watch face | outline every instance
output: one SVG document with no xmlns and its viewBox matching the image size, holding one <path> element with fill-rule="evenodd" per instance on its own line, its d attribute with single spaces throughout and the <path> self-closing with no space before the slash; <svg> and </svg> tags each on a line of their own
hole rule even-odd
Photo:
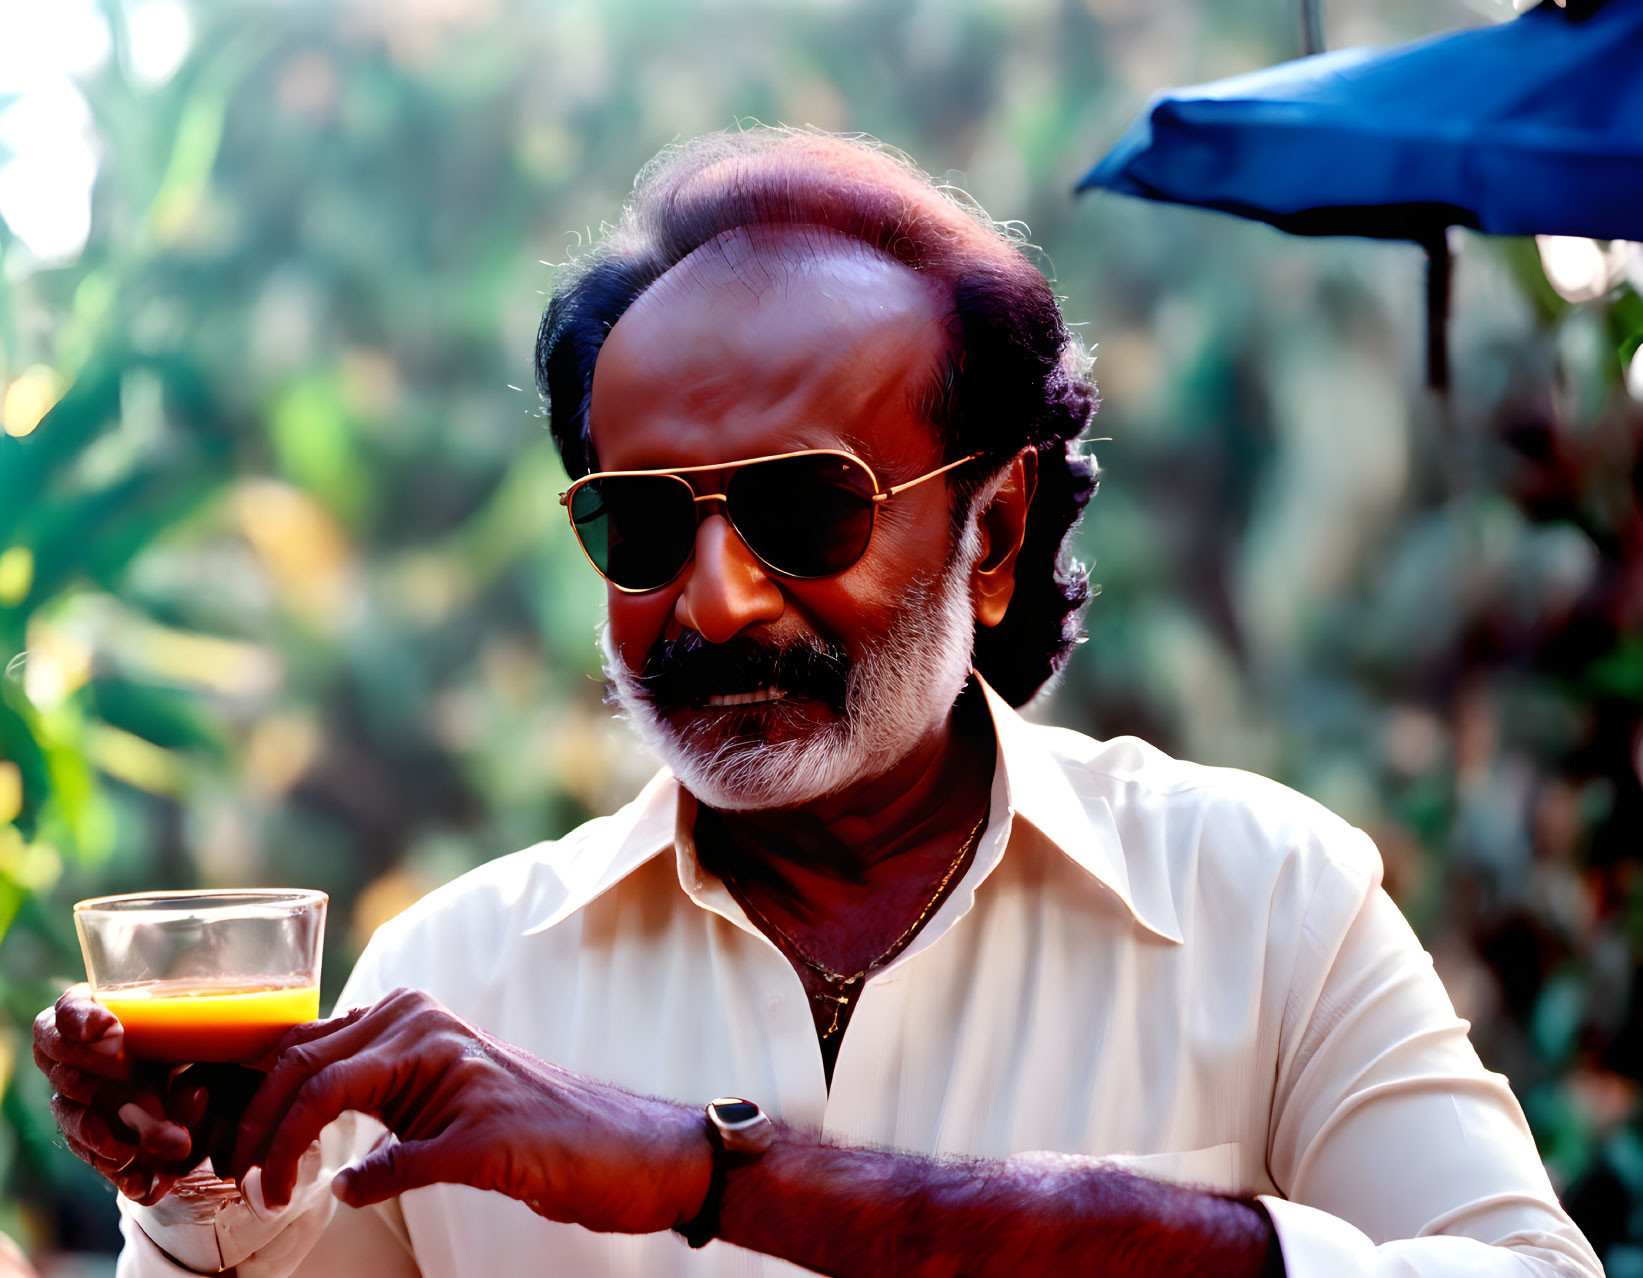
<svg viewBox="0 0 1643 1278">
<path fill-rule="evenodd" d="M 710 1102 L 706 1108 L 709 1119 L 717 1131 L 724 1150 L 732 1154 L 755 1155 L 762 1153 L 772 1144 L 775 1136 L 775 1126 L 757 1104 L 741 1098 L 723 1097 Z"/>
<path fill-rule="evenodd" d="M 713 1102 L 713 1108 L 721 1126 L 737 1126 L 760 1116 L 762 1112 L 756 1103 L 743 1100 L 726 1098 Z"/>
</svg>

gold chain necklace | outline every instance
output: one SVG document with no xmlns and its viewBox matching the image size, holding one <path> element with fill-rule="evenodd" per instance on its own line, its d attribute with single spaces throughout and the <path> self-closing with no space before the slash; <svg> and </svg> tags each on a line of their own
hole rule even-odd
<svg viewBox="0 0 1643 1278">
<path fill-rule="evenodd" d="M 909 941 L 942 899 L 954 877 L 975 846 L 987 823 L 989 812 L 984 811 L 964 841 L 958 853 L 940 880 L 933 894 L 913 921 L 886 949 L 852 976 L 836 972 L 812 956 L 752 902 L 740 882 L 727 871 L 721 871 L 721 877 L 739 902 L 767 931 L 780 938 L 788 950 L 816 973 L 829 987 L 838 986 L 837 994 L 824 991 L 809 995 L 814 1000 L 824 1000 L 834 1004 L 832 1022 L 821 1036 L 825 1041 L 838 1031 L 840 1014 L 856 995 L 847 992 L 863 980 L 867 974 L 896 956 Z"/>
</svg>

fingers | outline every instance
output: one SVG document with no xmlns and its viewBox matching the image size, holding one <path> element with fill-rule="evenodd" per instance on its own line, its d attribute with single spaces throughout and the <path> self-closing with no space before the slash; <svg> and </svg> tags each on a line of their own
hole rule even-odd
<svg viewBox="0 0 1643 1278">
<path fill-rule="evenodd" d="M 305 1023 L 293 1027 L 269 1052 L 254 1062 L 248 1062 L 264 1072 L 271 1071 L 281 1052 L 289 1048 L 325 1038 L 351 1025 L 365 1015 L 369 1008 L 359 1008 L 330 1019 Z"/>
<path fill-rule="evenodd" d="M 273 1208 L 287 1204 L 296 1181 L 301 1157 L 326 1126 L 348 1110 L 375 1112 L 392 1080 L 381 1064 L 367 1057 L 350 1057 L 323 1067 L 302 1085 L 289 1109 L 273 1135 L 262 1163 L 262 1189 L 265 1202 Z"/>
<path fill-rule="evenodd" d="M 114 1077 L 95 1071 L 89 1072 L 72 1064 L 56 1060 L 36 1049 L 34 1062 L 50 1082 L 53 1090 L 81 1103 L 101 1106 L 111 1113 L 122 1103 L 144 1093 L 158 1094 L 159 1081 L 152 1077 L 142 1082 L 126 1074 Z"/>
<path fill-rule="evenodd" d="M 365 1047 L 374 1036 L 374 1028 L 362 1023 L 363 1013 L 350 1015 L 335 1023 L 330 1033 L 314 1033 L 305 1040 L 297 1035 L 299 1030 L 317 1030 L 331 1021 L 296 1028 L 283 1041 L 278 1060 L 246 1108 L 235 1139 L 229 1174 L 240 1179 L 251 1166 L 263 1163 L 265 1193 L 269 1183 L 265 1154 L 276 1133 L 276 1124 L 283 1128 L 294 1100 L 307 1081 L 335 1061 L 347 1058 Z"/>
<path fill-rule="evenodd" d="M 118 1119 L 130 1132 L 120 1132 L 102 1111 L 92 1105 L 78 1102 L 59 1093 L 52 1098 L 53 1113 L 70 1144 L 79 1146 L 94 1156 L 93 1165 L 105 1173 L 122 1170 L 139 1157 L 151 1162 L 164 1163 L 180 1162 L 190 1154 L 192 1139 L 187 1129 L 164 1118 L 159 1098 L 150 1093 L 128 1101 L 118 1109 Z"/>
<path fill-rule="evenodd" d="M 133 1202 L 146 1204 L 153 1190 L 154 1170 L 135 1164 L 133 1166 L 110 1177 L 120 1194 Z"/>
<path fill-rule="evenodd" d="M 366 1015 L 371 1008 L 354 1008 L 343 1015 L 326 1020 L 316 1021 L 294 1026 L 279 1042 L 273 1051 L 276 1056 L 290 1048 L 327 1037 L 356 1023 Z"/>
<path fill-rule="evenodd" d="M 87 1046 L 60 1038 L 35 1042 L 34 1057 L 37 1066 L 49 1074 L 52 1065 L 68 1066 L 86 1075 L 117 1082 L 125 1082 L 132 1077 L 132 1063 L 123 1050 L 123 1035 Z"/>
<path fill-rule="evenodd" d="M 166 1105 L 157 1089 L 133 1085 L 133 1063 L 125 1051 L 123 1027 L 111 1012 L 93 998 L 88 985 L 81 984 L 68 988 L 54 1005 L 36 1016 L 33 1038 L 33 1058 L 53 1086 L 52 1110 L 69 1149 L 108 1179 L 127 1199 L 150 1204 L 166 1194 L 176 1178 L 163 1164 L 180 1164 L 192 1153 L 193 1141 L 187 1129 L 167 1117 Z M 203 1107 L 189 1089 L 176 1089 L 197 1110 Z"/>
<path fill-rule="evenodd" d="M 54 1092 L 81 1104 L 93 1105 L 103 1100 L 109 1094 L 110 1086 L 105 1080 L 96 1078 L 68 1066 L 37 1059 L 37 1063 L 45 1074 Z"/>
<path fill-rule="evenodd" d="M 137 1135 L 140 1151 L 156 1161 L 165 1162 L 179 1161 L 189 1154 L 192 1144 L 189 1131 L 133 1100 L 121 1106 L 118 1112 L 119 1119 Z M 159 1110 L 159 1103 L 156 1097 L 152 1102 L 152 1109 Z"/>
<path fill-rule="evenodd" d="M 374 1150 L 356 1166 L 343 1169 L 332 1179 L 332 1193 L 347 1205 L 357 1208 L 381 1202 L 407 1191 L 449 1179 L 448 1160 L 439 1153 L 437 1141 L 413 1141 L 409 1142 L 390 1142 Z"/>
<path fill-rule="evenodd" d="M 112 1177 L 122 1171 L 134 1161 L 139 1151 L 136 1144 L 117 1135 L 105 1117 L 93 1109 L 60 1096 L 54 1096 L 51 1101 L 52 1112 L 72 1152 L 106 1176 Z"/>
<path fill-rule="evenodd" d="M 133 1202 L 145 1206 L 152 1206 L 169 1193 L 178 1179 L 175 1175 L 161 1170 L 134 1167 L 116 1183 L 121 1194 Z"/>
<path fill-rule="evenodd" d="M 55 1004 L 57 1030 L 63 1037 L 72 1041 L 91 1042 L 102 1038 L 121 1028 L 117 1017 L 92 996 L 89 985 L 82 983 L 68 987 Z"/>
<path fill-rule="evenodd" d="M 114 1022 L 114 1029 L 89 1042 L 64 1035 L 59 1028 L 59 1004 L 41 1012 L 35 1021 L 33 1039 L 33 1058 L 41 1071 L 49 1073 L 53 1064 L 67 1065 L 91 1075 L 118 1080 L 130 1077 L 131 1063 L 124 1050 L 123 1030 Z M 85 1027 L 76 1021 L 76 1034 Z"/>
</svg>

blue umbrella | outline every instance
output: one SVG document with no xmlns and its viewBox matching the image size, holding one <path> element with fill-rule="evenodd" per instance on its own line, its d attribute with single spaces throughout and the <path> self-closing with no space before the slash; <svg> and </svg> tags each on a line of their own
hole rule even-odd
<svg viewBox="0 0 1643 1278">
<path fill-rule="evenodd" d="M 1112 150 L 1077 185 L 1079 191 L 1100 187 L 1148 199 L 1190 204 L 1263 220 L 1293 233 L 1405 238 L 1426 246 L 1432 263 L 1429 279 L 1429 375 L 1435 386 L 1446 384 L 1443 332 L 1450 269 L 1447 227 L 1460 226 L 1500 235 L 1544 234 L 1643 240 L 1643 0 L 1621 0 L 1568 11 L 1549 2 L 1514 20 L 1387 49 L 1351 49 L 1312 56 L 1220 82 L 1158 94 Z"/>
</svg>

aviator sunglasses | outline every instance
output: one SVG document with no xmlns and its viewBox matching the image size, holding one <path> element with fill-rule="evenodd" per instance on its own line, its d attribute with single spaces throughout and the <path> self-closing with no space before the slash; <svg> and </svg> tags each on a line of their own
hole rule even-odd
<svg viewBox="0 0 1643 1278">
<path fill-rule="evenodd" d="M 872 535 L 877 508 L 895 495 L 981 456 L 975 453 L 885 490 L 867 463 L 848 451 L 819 449 L 765 456 L 740 461 L 667 469 L 599 472 L 582 477 L 560 495 L 581 548 L 595 568 L 619 591 L 638 594 L 658 589 L 675 579 L 691 559 L 704 503 L 720 502 L 725 518 L 749 550 L 772 572 L 793 579 L 817 579 L 843 572 L 862 558 Z M 720 471 L 726 475 L 722 492 L 697 494 L 684 475 Z"/>
</svg>

